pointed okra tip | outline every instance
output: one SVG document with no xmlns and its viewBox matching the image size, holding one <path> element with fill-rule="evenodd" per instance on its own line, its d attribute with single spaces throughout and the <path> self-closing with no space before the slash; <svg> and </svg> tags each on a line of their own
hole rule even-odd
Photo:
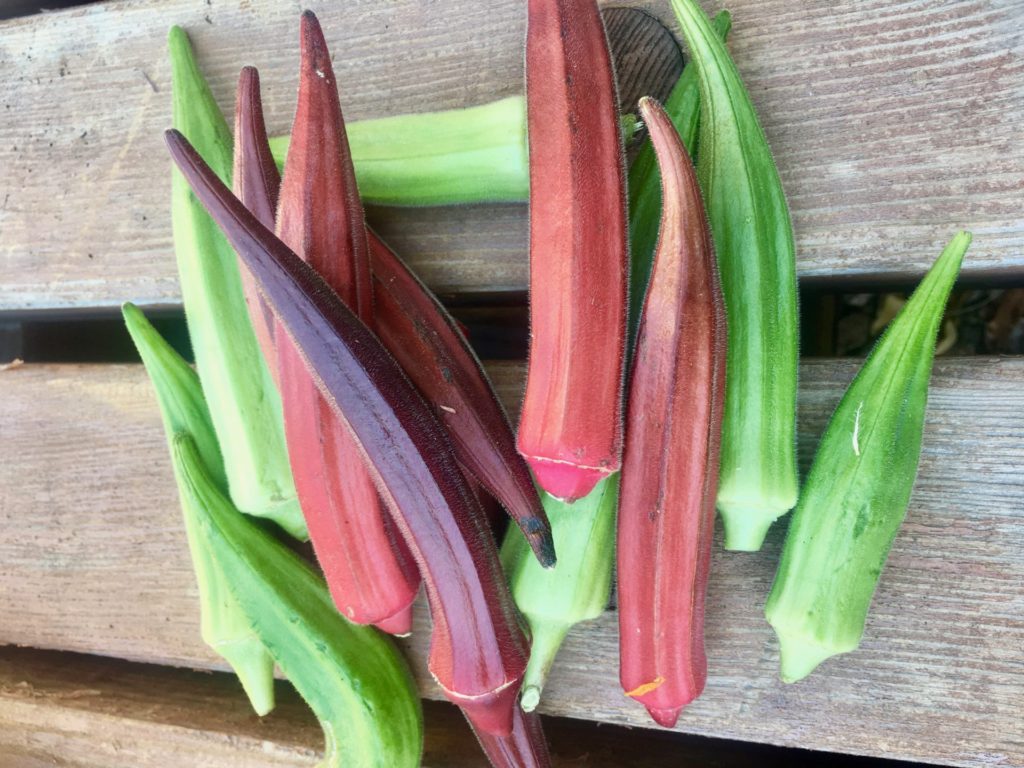
<svg viewBox="0 0 1024 768">
<path fill-rule="evenodd" d="M 816 640 L 806 638 L 797 633 L 784 632 L 774 627 L 779 640 L 780 656 L 780 678 L 785 684 L 794 683 L 808 676 L 822 663 L 829 658 L 852 649 L 837 649 Z"/>
</svg>

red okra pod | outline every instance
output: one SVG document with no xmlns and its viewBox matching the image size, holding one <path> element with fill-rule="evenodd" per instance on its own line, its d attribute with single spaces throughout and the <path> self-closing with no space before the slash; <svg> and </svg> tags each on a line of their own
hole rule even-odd
<svg viewBox="0 0 1024 768">
<path fill-rule="evenodd" d="M 453 319 L 430 292 L 371 229 L 369 239 L 374 292 L 374 328 L 384 345 L 393 355 L 447 428 L 460 464 L 504 506 L 522 530 L 541 564 L 550 567 L 555 561 L 550 525 L 532 481 L 528 467 L 517 452 L 508 419 L 490 384 L 480 363 Z"/>
<path fill-rule="evenodd" d="M 270 151 L 263 113 L 258 72 L 254 67 L 244 67 L 240 75 L 236 95 L 234 138 L 233 188 L 235 194 L 263 225 L 270 229 L 274 228 L 280 183 L 280 175 Z M 256 336 L 270 372 L 278 386 L 276 351 L 274 344 L 274 319 L 262 298 L 248 269 L 240 262 L 239 267 L 249 316 Z"/>
<path fill-rule="evenodd" d="M 497 736 L 474 730 L 480 744 L 494 768 L 550 768 L 551 761 L 539 714 L 532 712 L 528 713 L 516 706 L 513 717 L 513 726 L 511 734 L 507 736 Z"/>
<path fill-rule="evenodd" d="M 478 730 L 500 736 L 513 733 L 513 712 L 529 649 L 498 561 L 494 544 L 478 505 L 460 471 L 444 429 L 398 365 L 373 334 L 316 273 L 255 219 L 217 178 L 179 133 L 170 130 L 167 135 L 170 152 L 195 192 L 248 265 L 282 329 L 294 343 L 321 393 L 352 433 L 390 510 L 423 575 L 434 626 L 428 666 L 450 700 L 460 706 Z"/>
<path fill-rule="evenodd" d="M 286 436 L 296 488 L 317 557 L 337 607 L 351 622 L 375 625 L 396 635 L 411 632 L 411 606 L 420 585 L 419 573 L 405 543 L 390 529 L 387 510 L 379 495 L 359 447 L 343 422 L 319 391 L 294 344 L 277 328 L 278 375 L 285 417 Z M 298 101 L 290 149 L 281 186 L 277 222 L 278 238 L 313 268 L 364 323 L 372 324 L 372 288 L 366 231 L 328 50 L 315 15 L 306 11 L 301 21 L 301 66 Z"/>
<path fill-rule="evenodd" d="M 663 189 L 663 212 L 650 285 L 644 305 L 630 381 L 618 522 L 618 610 L 620 633 L 620 681 L 626 693 L 644 705 L 659 724 L 671 728 L 682 709 L 702 692 L 708 674 L 703 639 L 704 608 L 714 525 L 721 425 L 725 388 L 726 320 L 712 243 L 696 175 L 688 154 L 666 113 L 649 98 L 640 102 L 641 117 L 648 127 L 660 167 Z"/>
<path fill-rule="evenodd" d="M 628 252 L 624 165 L 614 74 L 601 17 L 595 0 L 529 0 L 526 51 L 526 87 L 530 161 L 530 308 L 531 338 L 527 382 L 517 444 L 544 489 L 557 498 L 574 500 L 584 496 L 602 479 L 619 468 L 621 462 L 623 377 L 626 333 Z"/>
</svg>

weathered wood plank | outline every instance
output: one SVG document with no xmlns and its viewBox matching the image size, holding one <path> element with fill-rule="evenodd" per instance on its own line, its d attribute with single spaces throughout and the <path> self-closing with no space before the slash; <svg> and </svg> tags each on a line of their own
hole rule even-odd
<svg viewBox="0 0 1024 768">
<path fill-rule="evenodd" d="M 256 768 L 311 766 L 321 753 L 322 735 L 310 712 L 287 683 L 279 684 L 275 712 L 261 720 L 253 715 L 236 681 L 230 675 L 201 673 L 93 656 L 5 647 L 0 648 L 0 763 L 6 768 L 32 768 L 59 765 L 65 768 L 169 768 L 183 765 Z M 634 764 L 641 753 L 645 768 L 715 765 L 719 768 L 759 765 L 802 768 L 819 765 L 824 756 L 813 752 L 699 738 L 677 733 L 644 731 L 611 725 L 545 716 L 544 726 L 555 768 L 617 768 Z M 424 701 L 425 740 L 424 765 L 428 768 L 484 768 L 488 765 L 460 713 L 450 704 Z M 837 768 L 852 768 L 862 764 L 855 758 L 829 755 L 829 762 Z"/>
<path fill-rule="evenodd" d="M 921 274 L 956 227 L 972 228 L 978 237 L 964 276 L 1024 275 L 1024 144 L 1017 139 L 1024 114 L 1024 10 L 1018 0 L 882 0 L 793 3 L 782 0 L 734 0 L 732 49 L 762 117 L 794 212 L 801 274 L 807 279 L 901 280 Z M 169 124 L 169 73 L 163 41 L 171 23 L 188 27 L 220 103 L 229 106 L 239 66 L 254 62 L 263 72 L 271 130 L 287 130 L 295 91 L 297 6 L 235 0 L 125 0 L 0 24 L 0 73 L 6 85 L 0 108 L 0 163 L 7 179 L 0 192 L 0 310 L 113 306 L 128 298 L 142 305 L 175 305 L 178 301 L 168 222 L 168 163 L 159 133 Z M 480 103 L 521 90 L 524 15 L 521 2 L 320 2 L 309 3 L 320 14 L 333 46 L 347 114 L 351 119 Z M 372 220 L 436 290 L 451 292 L 522 290 L 526 283 L 526 219 L 523 205 L 371 213 Z M 627 0 L 668 18 L 663 0 Z"/>
<path fill-rule="evenodd" d="M 174 766 L 216 766 L 220 768 L 311 767 L 322 754 L 323 736 L 312 714 L 291 687 L 283 683 L 278 686 L 276 708 L 270 716 L 258 719 L 252 712 L 236 681 L 230 675 L 198 673 L 97 657 L 0 647 L 0 764 L 8 768 L 60 765 L 64 768 L 170 768 Z M 718 766 L 748 765 L 754 748 L 740 744 L 711 743 L 672 733 L 653 738 L 651 733 L 551 717 L 544 718 L 554 766 L 568 768 L 615 768 L 627 764 L 642 744 L 645 767 L 679 766 L 681 760 L 698 766 L 713 754 Z M 457 708 L 446 703 L 424 702 L 425 745 L 423 765 L 429 768 L 487 768 L 487 761 Z M 812 753 L 789 756 L 800 765 L 811 765 Z"/>
<path fill-rule="evenodd" d="M 776 678 L 777 648 L 761 611 L 779 550 L 781 530 L 775 530 L 763 552 L 751 555 L 716 553 L 710 588 L 707 635 L 711 672 L 707 693 L 684 714 L 678 729 L 691 733 L 959 765 L 1023 764 L 1024 754 L 1020 717 L 1024 694 L 1024 556 L 1020 547 L 1024 493 L 1024 359 L 939 360 L 934 376 L 921 470 L 908 517 L 885 570 L 861 650 L 830 662 L 804 683 L 785 687 Z M 134 366 L 25 366 L 0 374 L 0 641 L 196 667 L 216 666 L 199 639 L 195 595 L 160 424 L 141 369 Z M 615 616 L 607 616 L 571 634 L 543 704 L 550 713 L 649 727 L 646 715 L 617 689 Z M 853 361 L 816 361 L 801 366 L 800 448 L 804 466 L 832 408 L 856 368 Z M 423 669 L 429 622 L 421 609 L 409 649 L 425 694 L 439 695 Z M 514 407 L 524 373 L 517 363 L 490 367 L 503 398 Z"/>
</svg>

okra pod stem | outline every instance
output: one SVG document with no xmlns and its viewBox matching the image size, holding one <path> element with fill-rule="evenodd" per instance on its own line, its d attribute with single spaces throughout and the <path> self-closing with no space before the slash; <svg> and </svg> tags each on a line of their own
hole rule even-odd
<svg viewBox="0 0 1024 768">
<path fill-rule="evenodd" d="M 779 637 L 782 679 L 788 683 L 804 678 L 828 657 L 857 649 L 863 634 L 867 613 L 889 551 L 906 513 L 918 466 L 929 381 L 943 310 L 972 237 L 963 231 L 953 238 L 902 310 L 892 322 L 845 393 L 826 428 L 791 521 L 765 614 Z"/>
<path fill-rule="evenodd" d="M 645 300 L 630 379 L 626 424 L 626 443 L 621 480 L 617 541 L 620 678 L 625 693 L 643 704 L 660 725 L 673 727 L 681 710 L 702 692 L 707 676 L 703 619 L 714 526 L 721 424 L 725 388 L 726 320 L 712 245 L 695 170 L 668 115 L 653 100 L 641 99 L 640 110 L 657 153 L 663 192 L 663 214 L 650 287 Z"/>
<path fill-rule="evenodd" d="M 406 546 L 388 527 L 388 514 L 355 440 L 318 389 L 293 341 L 278 326 L 274 332 L 289 454 L 299 498 L 317 557 L 339 611 L 356 624 L 375 624 L 398 635 L 411 632 L 411 606 L 420 585 L 419 573 Z M 306 11 L 301 20 L 301 69 L 292 145 L 282 182 L 277 222 L 279 238 L 314 269 L 330 287 L 365 323 L 372 323 L 372 288 L 368 246 L 362 207 L 356 187 L 335 78 L 322 30 L 312 12 Z"/>
<path fill-rule="evenodd" d="M 616 471 L 621 463 L 623 374 L 625 354 L 628 254 L 624 167 L 614 76 L 603 24 L 595 0 L 529 0 L 526 49 L 527 110 L 530 150 L 530 309 L 531 335 L 527 380 L 517 443 L 542 488 L 554 496 L 571 501 L 587 495 L 599 481 Z"/>
<path fill-rule="evenodd" d="M 401 370 L 370 330 L 345 306 L 317 274 L 265 228 L 236 200 L 179 133 L 170 130 L 166 136 L 171 153 L 203 202 L 250 267 L 278 321 L 295 344 L 320 390 L 353 434 L 423 576 L 434 625 L 428 666 L 448 698 L 461 707 L 478 729 L 501 737 L 512 733 L 513 710 L 529 652 L 481 510 L 463 478 L 445 431 Z"/>
<path fill-rule="evenodd" d="M 726 549 L 758 550 L 771 523 L 795 505 L 797 494 L 795 437 L 798 325 L 794 242 L 789 213 L 775 164 L 749 96 L 722 41 L 695 0 L 670 0 L 697 71 L 701 95 L 698 172 L 716 249 L 728 317 L 727 384 L 717 505 L 724 521 Z"/>
<path fill-rule="evenodd" d="M 176 470 L 175 475 L 178 485 L 188 544 L 198 587 L 201 633 L 204 642 L 231 665 L 239 679 L 256 713 L 262 717 L 274 708 L 273 659 L 264 647 L 229 588 L 227 578 L 220 570 L 214 553 L 199 528 L 203 511 L 194 505 L 183 487 L 184 477 Z M 122 308 L 124 321 L 153 384 L 170 449 L 173 455 L 173 436 L 181 431 L 194 435 L 195 450 L 208 470 L 209 481 L 226 492 L 227 482 L 220 450 L 197 374 L 160 335 L 137 307 L 127 302 Z"/>
<path fill-rule="evenodd" d="M 248 620 L 283 672 L 314 711 L 324 731 L 326 746 L 322 768 L 416 768 L 422 752 L 422 711 L 410 670 L 391 641 L 371 628 L 351 625 L 337 614 L 321 581 L 299 556 L 241 515 L 211 480 L 191 435 L 179 432 L 173 443 L 176 472 L 182 477 L 183 494 L 201 514 L 200 527 Z"/>
<path fill-rule="evenodd" d="M 280 399 L 264 360 L 248 316 L 236 256 L 220 231 L 191 193 L 181 174 L 174 170 L 172 185 L 172 220 L 183 302 L 198 371 L 223 454 L 231 498 L 242 511 L 274 520 L 293 536 L 304 539 L 308 536 L 297 502 L 285 445 Z M 233 145 L 228 127 L 197 67 L 186 33 L 175 26 L 168 35 L 173 75 L 174 124 L 193 141 L 221 179 L 230 182 Z"/>
</svg>

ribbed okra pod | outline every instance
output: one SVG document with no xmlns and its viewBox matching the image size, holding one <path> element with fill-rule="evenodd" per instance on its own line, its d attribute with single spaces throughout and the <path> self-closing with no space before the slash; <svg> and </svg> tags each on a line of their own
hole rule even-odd
<svg viewBox="0 0 1024 768">
<path fill-rule="evenodd" d="M 857 649 L 864 630 L 866 616 L 893 541 L 904 518 L 917 471 L 932 362 L 944 308 L 972 236 L 962 231 L 952 240 L 896 318 L 892 322 L 848 388 L 826 428 L 791 521 L 765 613 L 779 638 L 782 680 L 791 683 L 808 675 L 827 657 Z"/>
<path fill-rule="evenodd" d="M 510 528 L 502 544 L 501 559 L 514 598 L 530 629 L 531 637 L 530 658 L 523 684 L 522 707 L 529 712 L 537 706 L 549 672 L 566 634 L 575 624 L 598 618 L 605 610 L 609 599 L 614 561 L 616 504 L 618 499 L 619 475 L 614 474 L 599 483 L 588 495 L 572 504 L 545 495 L 543 503 L 551 524 L 558 561 L 554 568 L 544 570 L 530 552 L 521 531 Z"/>
<path fill-rule="evenodd" d="M 229 663 L 236 673 L 256 713 L 263 716 L 274 708 L 273 659 L 254 632 L 246 615 L 229 589 L 228 580 L 218 567 L 216 555 L 200 529 L 200 521 L 204 513 L 184 490 L 184 477 L 176 471 L 187 538 L 198 589 L 202 639 Z M 206 467 L 209 480 L 225 493 L 228 487 L 220 451 L 197 374 L 160 335 L 138 308 L 126 303 L 122 310 L 126 326 L 141 357 L 154 388 L 168 440 L 168 447 L 173 450 L 173 436 L 184 431 L 194 436 L 196 452 Z"/>
<path fill-rule="evenodd" d="M 771 523 L 796 503 L 795 433 L 798 329 L 794 241 L 788 210 L 776 167 L 749 97 L 722 41 L 695 0 L 671 0 L 699 78 L 701 97 L 698 172 L 716 250 L 729 324 L 726 401 L 722 437 L 720 478 L 717 505 L 724 521 L 726 549 L 758 550 Z"/>
<path fill-rule="evenodd" d="M 317 388 L 295 344 L 279 326 L 274 331 L 277 353 L 277 375 L 281 388 L 289 453 L 299 498 L 317 557 L 339 610 L 353 623 L 374 624 L 397 635 L 411 632 L 411 607 L 421 580 L 408 548 L 395 532 L 358 445 L 346 426 Z M 281 186 L 277 225 L 278 237 L 322 276 L 327 285 L 368 325 L 373 322 L 370 262 L 363 212 L 355 182 L 333 70 L 323 34 L 313 13 L 306 11 L 301 20 L 301 69 L 292 143 Z"/>
<path fill-rule="evenodd" d="M 640 111 L 657 152 L 663 193 L 662 223 L 630 373 L 617 540 L 620 681 L 626 693 L 644 705 L 659 724 L 672 728 L 682 709 L 702 692 L 707 676 L 703 620 L 714 528 L 721 422 L 725 389 L 726 323 L 714 252 L 695 171 L 669 116 L 653 101 L 641 98 Z"/>
<path fill-rule="evenodd" d="M 618 469 L 621 461 L 623 376 L 625 351 L 628 255 L 624 167 L 614 76 L 602 20 L 595 0 L 529 0 L 526 47 L 526 89 L 530 160 L 530 347 L 526 388 L 518 433 L 518 448 L 530 464 L 541 487 L 554 496 L 571 501 L 587 495 L 599 481 Z"/>
<path fill-rule="evenodd" d="M 198 370 L 222 451 L 232 500 L 244 512 L 272 519 L 294 536 L 304 539 L 308 536 L 295 493 L 286 451 L 280 399 L 264 360 L 248 316 L 236 256 L 216 225 L 191 193 L 181 174 L 174 170 L 172 184 L 172 216 L 175 248 L 184 305 Z M 174 125 L 193 142 L 221 179 L 230 182 L 232 162 L 232 142 L 229 129 L 197 67 L 186 33 L 175 26 L 168 35 L 173 77 Z"/>
<path fill-rule="evenodd" d="M 190 433 L 178 433 L 173 441 L 175 470 L 182 479 L 182 495 L 200 514 L 201 533 L 254 630 L 284 673 L 313 710 L 325 733 L 325 758 L 320 768 L 414 768 L 419 765 L 422 748 L 422 710 L 409 668 L 391 640 L 371 628 L 351 625 L 338 615 L 321 580 L 299 556 L 240 514 L 213 482 Z"/>
<path fill-rule="evenodd" d="M 268 228 L 274 229 L 280 186 L 280 174 L 269 150 L 262 105 L 258 71 L 252 67 L 244 67 L 240 74 L 236 94 L 234 141 L 233 188 L 235 194 L 250 211 Z M 244 295 L 251 323 L 271 375 L 278 385 L 276 351 L 274 343 L 274 323 L 272 314 L 260 295 L 253 279 L 246 266 L 239 262 Z"/>
<path fill-rule="evenodd" d="M 445 205 L 485 201 L 526 201 L 528 194 L 528 157 L 524 97 L 512 96 L 482 105 L 460 109 L 355 121 L 348 124 L 348 136 L 361 195 L 365 201 L 381 205 L 403 206 L 422 205 Z M 284 164 L 289 145 L 289 136 L 271 138 L 271 148 L 279 164 Z"/>
<path fill-rule="evenodd" d="M 554 564 L 555 554 L 550 526 L 525 462 L 516 450 L 514 437 L 506 415 L 479 361 L 454 320 L 430 292 L 372 230 L 368 230 L 374 293 L 374 330 L 448 430 L 458 459 L 467 472 L 503 505 L 526 536 L 539 562 L 546 567 Z"/>
<path fill-rule="evenodd" d="M 478 503 L 462 476 L 447 435 L 427 405 L 371 331 L 340 300 L 321 278 L 247 211 L 177 132 L 167 133 L 170 151 L 203 202 L 248 264 L 277 320 L 298 348 L 319 389 L 354 435 L 423 576 L 434 626 L 428 666 L 448 698 L 461 707 L 477 729 L 500 736 L 512 734 L 513 710 L 529 653 L 491 538 Z"/>
<path fill-rule="evenodd" d="M 550 768 L 551 761 L 540 717 L 537 713 L 527 713 L 516 707 L 513 716 L 513 725 L 511 734 L 507 736 L 496 736 L 474 730 L 480 744 L 494 768 Z"/>
<path fill-rule="evenodd" d="M 644 297 L 650 277 L 652 263 L 661 223 L 662 195 L 658 165 L 652 142 L 647 139 L 630 166 L 628 176 L 628 199 L 630 243 L 630 339 L 635 336 Z M 695 63 L 688 61 L 663 106 L 694 162 L 697 157 L 697 142 L 700 112 L 700 92 Z M 724 42 L 731 27 L 731 14 L 724 9 L 711 20 L 715 31 Z"/>
</svg>

